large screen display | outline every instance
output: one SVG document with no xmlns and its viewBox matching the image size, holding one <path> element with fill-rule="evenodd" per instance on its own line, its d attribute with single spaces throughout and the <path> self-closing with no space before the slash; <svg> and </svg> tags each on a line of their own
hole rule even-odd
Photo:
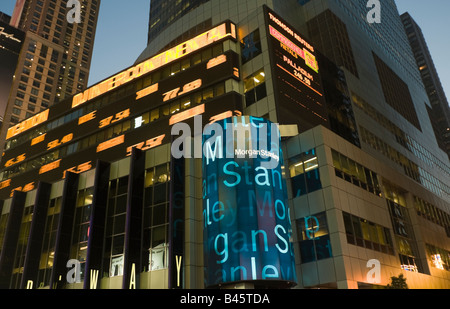
<svg viewBox="0 0 450 309">
<path fill-rule="evenodd" d="M 203 208 L 205 287 L 215 287 L 237 282 L 257 282 L 263 286 L 294 285 L 296 281 L 294 255 L 291 240 L 291 226 L 287 196 L 286 183 L 283 172 L 283 158 L 280 146 L 280 137 L 278 126 L 262 118 L 240 116 L 225 119 L 206 127 L 203 133 Z"/>
<path fill-rule="evenodd" d="M 275 82 L 277 107 L 279 115 L 278 119 L 281 124 L 297 124 L 301 133 L 318 125 L 322 125 L 328 127 L 328 116 L 325 102 L 317 57 L 317 52 L 313 46 L 294 28 L 282 19 L 267 7 L 265 7 L 269 46 L 274 77 Z"/>
</svg>

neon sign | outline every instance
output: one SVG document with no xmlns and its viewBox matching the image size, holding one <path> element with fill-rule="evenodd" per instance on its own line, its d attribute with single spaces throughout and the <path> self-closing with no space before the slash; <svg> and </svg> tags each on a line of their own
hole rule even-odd
<svg viewBox="0 0 450 309">
<path fill-rule="evenodd" d="M 227 30 L 227 22 L 220 25 L 198 36 L 179 45 L 141 63 L 118 74 L 88 89 L 82 93 L 75 95 L 72 102 L 72 109 L 82 104 L 114 89 L 174 61 L 175 61 L 200 49 L 228 37 L 236 38 L 236 30 L 235 25 L 231 24 L 231 30 Z"/>
<path fill-rule="evenodd" d="M 28 130 L 48 120 L 49 110 L 46 110 L 42 112 L 16 125 L 8 129 L 6 138 L 7 140 Z"/>
</svg>

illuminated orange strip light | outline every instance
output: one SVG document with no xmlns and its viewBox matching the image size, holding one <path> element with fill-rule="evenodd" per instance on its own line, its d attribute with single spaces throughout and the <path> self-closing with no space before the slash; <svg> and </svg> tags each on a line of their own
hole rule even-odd
<svg viewBox="0 0 450 309">
<path fill-rule="evenodd" d="M 45 140 L 46 134 L 44 134 L 35 138 L 31 141 L 31 146 L 33 146 L 42 142 Z"/>
<path fill-rule="evenodd" d="M 98 145 L 97 149 L 97 153 L 101 152 L 119 145 L 123 143 L 124 143 L 125 139 L 124 140 L 124 135 L 121 135 L 121 136 L 111 139 Z"/>
<path fill-rule="evenodd" d="M 80 125 L 90 121 L 96 118 L 96 112 L 98 111 L 94 111 L 90 113 L 79 118 L 78 123 L 78 125 Z"/>
<path fill-rule="evenodd" d="M 32 128 L 48 120 L 49 110 L 46 110 L 34 116 L 8 129 L 6 139 L 7 140 Z"/>
<path fill-rule="evenodd" d="M 76 107 L 103 94 L 157 69 L 165 65 L 177 60 L 202 48 L 222 39 L 230 36 L 231 37 L 236 38 L 236 30 L 233 24 L 231 26 L 231 32 L 227 32 L 227 24 L 224 23 L 198 36 L 179 45 L 141 63 L 118 74 L 100 83 L 73 97 L 72 108 Z"/>
<path fill-rule="evenodd" d="M 127 148 L 127 156 L 131 156 L 133 148 L 136 148 L 140 150 L 145 151 L 161 145 L 166 135 L 164 134 L 165 135 L 161 135 L 152 139 L 147 140 L 147 141 L 136 144 Z"/>
<path fill-rule="evenodd" d="M 0 183 L 0 190 L 8 187 L 11 185 L 11 179 L 7 179 L 9 180 L 6 180 Z"/>
<path fill-rule="evenodd" d="M 197 115 L 203 114 L 205 111 L 205 105 L 203 104 L 201 105 L 183 112 L 177 114 L 171 117 L 169 121 L 169 125 L 172 125 L 191 118 Z"/>
<path fill-rule="evenodd" d="M 56 161 L 41 167 L 39 171 L 39 174 L 43 174 L 53 170 L 59 168 L 61 161 L 61 159 L 60 159 Z"/>
<path fill-rule="evenodd" d="M 90 161 L 85 163 L 84 163 L 66 170 L 63 173 L 63 179 L 67 178 L 66 177 L 67 172 L 70 172 L 76 174 L 80 174 L 84 172 L 88 171 L 92 169 L 92 161 Z"/>
<path fill-rule="evenodd" d="M 303 83 L 306 86 L 321 96 L 323 96 L 323 94 L 322 94 L 309 85 L 307 84 L 296 76 L 281 66 L 281 65 L 278 64 L 276 65 L 287 73 L 295 78 L 299 81 Z"/>
<path fill-rule="evenodd" d="M 158 91 L 159 85 L 157 82 L 156 84 L 155 84 L 140 91 L 136 93 L 137 97 L 136 96 L 136 100 L 138 100 L 149 95 Z"/>
</svg>

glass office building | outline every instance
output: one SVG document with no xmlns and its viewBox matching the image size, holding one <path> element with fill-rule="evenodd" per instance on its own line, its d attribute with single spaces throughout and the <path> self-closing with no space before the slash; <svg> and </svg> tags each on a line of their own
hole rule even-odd
<svg viewBox="0 0 450 309">
<path fill-rule="evenodd" d="M 408 13 L 403 13 L 401 17 L 407 35 L 418 67 L 432 107 L 427 109 L 430 117 L 439 146 L 443 150 L 450 156 L 450 107 L 439 77 L 438 73 L 429 50 L 424 36 L 420 27 Z"/>
<path fill-rule="evenodd" d="M 254 288 L 316 288 L 361 289 L 387 286 L 392 276 L 404 275 L 410 288 L 450 288 L 450 178 L 448 156 L 439 148 L 425 106 L 430 105 L 416 66 L 410 67 L 412 57 L 404 32 L 378 40 L 385 30 L 402 27 L 394 1 L 389 3 L 389 25 L 363 24 L 364 1 L 351 5 L 345 1 L 262 1 L 210 0 L 176 17 L 154 37 L 134 65 L 10 129 L 1 169 L 0 192 L 1 206 L 0 229 L 0 285 L 5 288 L 90 288 L 191 289 L 239 287 Z M 182 145 L 195 151 L 196 139 L 206 124 L 222 123 L 234 118 L 234 123 L 260 128 L 263 123 L 277 123 L 281 147 L 270 156 L 282 158 L 280 170 L 257 167 L 248 157 L 232 160 L 222 157 L 174 156 L 174 145 L 179 147 L 179 125 L 195 134 Z M 204 141 L 208 155 L 218 154 L 217 137 L 215 147 Z M 395 54 L 392 48 L 404 42 L 405 54 Z M 210 158 L 215 169 L 207 169 Z"/>
</svg>

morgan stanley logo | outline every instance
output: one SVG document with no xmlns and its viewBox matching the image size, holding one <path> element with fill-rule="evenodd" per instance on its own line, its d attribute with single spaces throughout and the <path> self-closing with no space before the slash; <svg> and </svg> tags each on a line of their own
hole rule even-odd
<svg viewBox="0 0 450 309">
<path fill-rule="evenodd" d="M 202 115 L 194 116 L 194 128 L 193 133 L 189 124 L 183 123 L 177 123 L 172 128 L 171 134 L 178 137 L 173 140 L 171 151 L 172 156 L 177 159 L 184 158 L 205 158 L 207 162 L 225 158 L 230 159 L 261 159 L 261 167 L 269 169 L 273 169 L 277 168 L 280 161 L 280 136 L 278 124 L 264 122 L 262 118 L 248 117 L 241 116 L 230 118 L 226 120 L 207 124 L 202 130 Z"/>
</svg>

